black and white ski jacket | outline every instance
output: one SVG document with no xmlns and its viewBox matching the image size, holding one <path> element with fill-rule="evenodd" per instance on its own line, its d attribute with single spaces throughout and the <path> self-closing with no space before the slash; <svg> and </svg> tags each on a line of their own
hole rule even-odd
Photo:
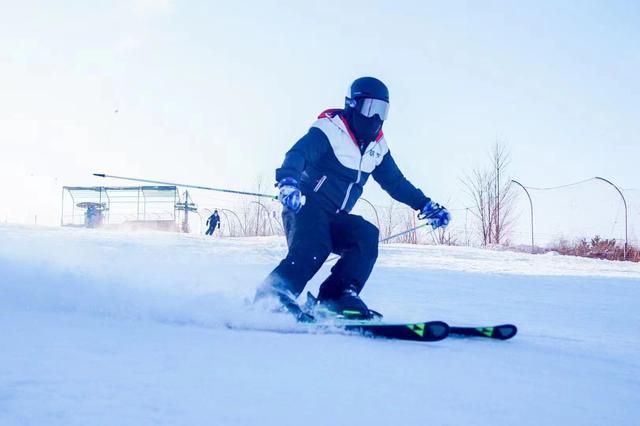
<svg viewBox="0 0 640 426">
<path fill-rule="evenodd" d="M 392 157 L 382 130 L 378 135 L 366 148 L 361 149 L 340 109 L 324 111 L 306 134 L 287 152 L 282 166 L 276 170 L 276 182 L 288 177 L 296 179 L 300 184 L 300 188 L 303 194 L 316 200 L 329 211 L 338 212 L 342 211 L 349 212 L 361 195 L 365 184 L 371 175 L 391 197 L 419 211 L 427 202 L 428 198 L 405 178 Z"/>
</svg>

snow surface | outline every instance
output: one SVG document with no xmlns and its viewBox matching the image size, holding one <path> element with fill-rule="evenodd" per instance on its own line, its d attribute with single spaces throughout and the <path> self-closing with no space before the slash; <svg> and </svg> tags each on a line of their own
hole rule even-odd
<svg viewBox="0 0 640 426">
<path fill-rule="evenodd" d="M 260 325 L 287 331 L 299 330 L 289 319 L 246 306 L 257 285 L 286 252 L 281 238 L 225 239 L 163 233 L 121 234 L 94 230 L 9 226 L 0 226 L 0 425 L 341 425 L 352 424 L 375 425 L 640 425 L 640 264 L 452 247 L 386 245 L 381 248 L 379 262 L 363 294 L 370 306 L 383 312 L 389 320 L 444 320 L 454 324 L 492 324 L 512 322 L 519 326 L 519 336 L 508 342 L 454 338 L 435 343 L 400 342 L 336 334 L 312 334 L 230 330 L 225 324 Z M 319 277 L 325 276 L 331 264 L 327 262 Z M 315 292 L 319 278 L 309 285 Z"/>
</svg>

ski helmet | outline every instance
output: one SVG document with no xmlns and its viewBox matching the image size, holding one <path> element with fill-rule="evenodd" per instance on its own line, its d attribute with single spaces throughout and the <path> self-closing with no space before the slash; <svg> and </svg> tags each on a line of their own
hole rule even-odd
<svg viewBox="0 0 640 426">
<path fill-rule="evenodd" d="M 362 77 L 355 80 L 349 88 L 345 102 L 346 117 L 357 139 L 362 143 L 371 141 L 376 138 L 382 128 L 383 122 L 387 118 L 389 106 L 389 93 L 387 88 L 384 83 L 377 79 L 372 77 Z"/>
<path fill-rule="evenodd" d="M 372 77 L 362 77 L 355 80 L 350 86 L 345 102 L 345 109 L 355 109 L 364 116 L 370 118 L 377 114 L 382 121 L 386 120 L 389 107 L 389 93 L 385 84 L 381 81 Z"/>
<path fill-rule="evenodd" d="M 355 80 L 351 85 L 349 89 L 348 98 L 355 100 L 362 98 L 370 98 L 377 99 L 389 102 L 389 93 L 385 84 L 381 81 L 373 77 L 362 77 Z"/>
</svg>

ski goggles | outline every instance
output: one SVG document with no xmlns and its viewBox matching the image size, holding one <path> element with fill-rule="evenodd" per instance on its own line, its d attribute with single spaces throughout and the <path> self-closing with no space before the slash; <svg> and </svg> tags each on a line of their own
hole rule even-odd
<svg viewBox="0 0 640 426">
<path fill-rule="evenodd" d="M 377 114 L 383 121 L 387 119 L 389 107 L 389 103 L 385 101 L 377 99 L 371 98 L 364 98 L 355 100 L 347 98 L 348 105 L 356 110 L 364 116 L 369 118 L 373 117 Z"/>
</svg>

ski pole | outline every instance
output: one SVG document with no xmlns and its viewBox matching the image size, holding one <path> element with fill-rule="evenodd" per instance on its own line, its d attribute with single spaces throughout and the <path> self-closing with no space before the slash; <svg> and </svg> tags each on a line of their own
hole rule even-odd
<svg viewBox="0 0 640 426">
<path fill-rule="evenodd" d="M 396 234 L 383 239 L 379 240 L 379 244 L 395 238 L 411 232 L 415 231 L 420 228 L 430 225 L 431 224 L 427 222 L 399 233 Z"/>
<path fill-rule="evenodd" d="M 265 194 L 241 191 L 208 187 L 204 186 L 175 183 L 159 181 L 144 179 L 128 177 L 117 176 L 101 173 L 93 173 L 94 176 L 105 178 L 109 178 L 127 180 L 147 183 L 163 185 L 179 186 L 187 188 L 201 189 L 205 190 L 221 192 L 228 193 L 261 197 L 269 198 L 277 201 L 277 196 Z"/>
<path fill-rule="evenodd" d="M 383 239 L 381 239 L 377 242 L 382 243 L 392 239 L 403 235 L 417 230 L 417 229 L 430 225 L 428 222 L 411 228 Z M 340 257 L 339 255 L 335 255 L 326 259 L 325 262 L 327 262 L 335 260 L 339 258 Z M 430 233 L 431 233 L 435 230 L 431 230 Z"/>
</svg>

